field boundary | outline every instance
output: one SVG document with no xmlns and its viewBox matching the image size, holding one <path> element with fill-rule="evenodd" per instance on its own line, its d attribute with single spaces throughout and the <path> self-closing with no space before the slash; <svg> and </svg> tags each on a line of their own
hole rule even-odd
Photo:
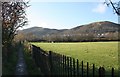
<svg viewBox="0 0 120 77">
<path fill-rule="evenodd" d="M 101 66 L 98 68 L 95 67 L 95 64 L 92 64 L 92 65 L 87 62 L 87 64 L 83 64 L 85 63 L 82 61 L 81 62 L 77 59 L 74 59 L 74 58 L 63 55 L 49 51 L 48 53 L 40 48 L 41 47 L 38 47 L 34 45 L 30 45 L 32 51 L 31 52 L 33 58 L 36 64 L 41 71 L 44 75 L 51 75 L 49 76 L 58 75 L 74 76 L 80 77 L 78 76 L 83 77 L 90 77 L 88 76 L 97 77 L 95 76 L 102 77 L 108 76 L 110 77 L 114 77 L 118 75 L 116 73 L 115 75 L 115 70 L 116 69 L 112 68 L 111 69 L 109 72 L 105 70 L 105 68 Z"/>
</svg>

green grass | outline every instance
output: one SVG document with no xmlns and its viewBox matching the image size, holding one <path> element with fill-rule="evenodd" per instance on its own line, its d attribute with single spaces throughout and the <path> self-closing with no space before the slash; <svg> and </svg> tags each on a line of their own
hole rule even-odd
<svg viewBox="0 0 120 77">
<path fill-rule="evenodd" d="M 28 43 L 24 43 L 24 56 L 27 66 L 28 75 L 42 75 L 41 72 L 36 65 L 35 62 L 32 57 L 31 52 L 30 54 L 31 50 L 30 51 L 29 47 Z M 34 67 L 34 68 L 33 69 L 33 67 Z"/>
<path fill-rule="evenodd" d="M 38 42 L 36 43 L 34 42 L 30 43 L 40 47 L 45 50 L 48 51 L 54 51 L 54 52 L 62 54 L 73 57 L 74 58 L 81 60 L 79 61 L 89 62 L 90 64 L 94 64 L 98 67 L 100 66 L 104 66 L 106 70 L 107 69 L 111 68 L 110 69 L 112 68 L 110 67 L 114 67 L 117 71 L 118 67 L 118 42 L 87 42 L 71 43 L 42 43 Z"/>
</svg>

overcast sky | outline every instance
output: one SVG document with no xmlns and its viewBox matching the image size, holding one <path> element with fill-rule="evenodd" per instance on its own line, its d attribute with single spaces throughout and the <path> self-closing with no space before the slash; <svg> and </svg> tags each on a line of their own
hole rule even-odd
<svg viewBox="0 0 120 77">
<path fill-rule="evenodd" d="M 91 23 L 91 22 L 104 21 L 109 21 L 117 23 L 118 21 L 118 17 L 117 15 L 113 13 L 113 11 L 112 7 L 107 7 L 107 6 L 102 3 L 104 2 L 88 2 L 82 1 L 82 0 L 78 2 L 77 0 L 73 1 L 75 2 L 70 1 L 62 2 L 63 1 L 59 2 L 53 2 L 55 1 L 47 2 L 48 1 L 44 2 L 43 2 L 35 0 L 31 0 L 30 3 L 31 6 L 27 9 L 27 17 L 29 22 L 27 26 L 23 28 L 35 27 L 33 26 L 35 26 L 47 28 L 64 29 L 68 29 L 78 26 Z M 101 1 L 103 0 L 99 0 Z"/>
</svg>

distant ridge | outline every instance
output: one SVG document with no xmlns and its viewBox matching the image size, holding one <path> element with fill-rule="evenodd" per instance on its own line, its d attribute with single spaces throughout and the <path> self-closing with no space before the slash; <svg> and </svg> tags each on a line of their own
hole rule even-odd
<svg viewBox="0 0 120 77">
<path fill-rule="evenodd" d="M 60 30 L 56 29 L 52 29 L 39 27 L 33 27 L 19 31 L 19 33 L 27 34 L 31 33 L 35 35 L 36 36 L 40 37 L 44 35 L 52 34 L 65 31 L 66 30 L 68 29 L 62 29 Z"/>
<path fill-rule="evenodd" d="M 34 27 L 26 29 L 19 31 L 19 33 L 24 33 L 22 34 L 27 35 L 31 33 L 32 34 L 38 38 L 42 38 L 48 36 L 61 36 L 61 38 L 64 34 L 64 36 L 68 35 L 69 37 L 69 34 L 72 38 L 73 35 L 79 35 L 83 34 L 81 35 L 87 34 L 91 34 L 95 36 L 97 36 L 99 34 L 113 33 L 118 32 L 118 29 L 120 29 L 120 25 L 119 24 L 108 21 L 102 21 L 98 22 L 95 22 L 83 25 L 78 26 L 70 29 L 60 29 L 62 30 L 58 29 L 53 29 L 38 27 Z"/>
</svg>

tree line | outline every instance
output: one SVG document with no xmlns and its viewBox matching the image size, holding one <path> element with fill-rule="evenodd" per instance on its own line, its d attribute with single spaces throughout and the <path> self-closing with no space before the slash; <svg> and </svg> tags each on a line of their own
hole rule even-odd
<svg viewBox="0 0 120 77">
<path fill-rule="evenodd" d="M 37 42 L 75 42 L 90 41 L 116 41 L 120 40 L 119 36 L 118 38 L 119 32 L 117 31 L 115 32 L 108 32 L 99 34 L 97 33 L 85 33 L 79 34 L 81 33 L 71 34 L 53 34 L 49 35 L 51 34 L 45 35 L 44 35 L 40 37 L 37 36 L 32 33 L 26 33 L 28 34 L 21 33 L 16 36 L 15 40 L 17 41 L 21 40 L 24 41 L 22 40 Z"/>
</svg>

